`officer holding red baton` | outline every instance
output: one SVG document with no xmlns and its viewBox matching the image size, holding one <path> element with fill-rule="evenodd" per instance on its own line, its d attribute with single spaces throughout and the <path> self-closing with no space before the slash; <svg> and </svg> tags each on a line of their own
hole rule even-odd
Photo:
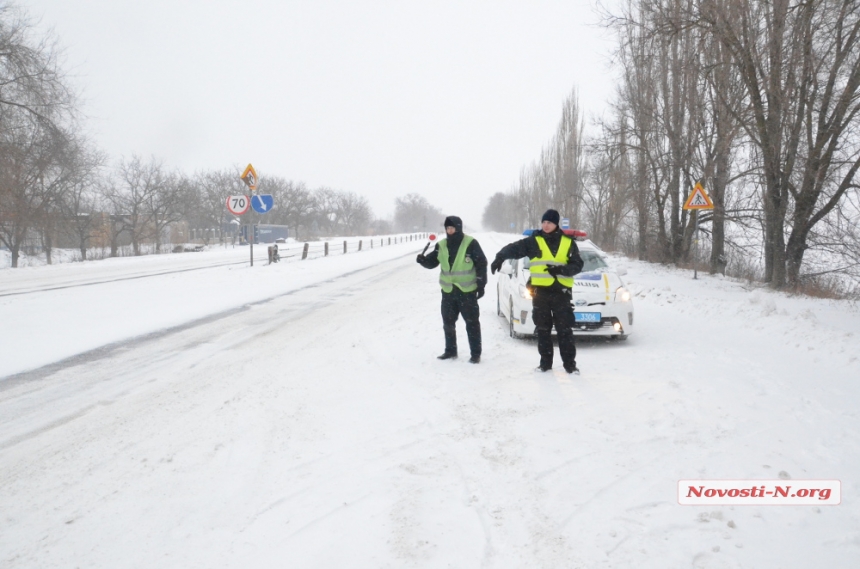
<svg viewBox="0 0 860 569">
<path fill-rule="evenodd" d="M 470 363 L 479 364 L 482 350 L 478 299 L 483 297 L 487 279 L 487 259 L 476 239 L 463 233 L 462 220 L 455 216 L 449 216 L 444 221 L 447 237 L 439 242 L 430 254 L 418 254 L 416 261 L 428 270 L 441 266 L 439 282 L 442 292 L 441 309 L 445 339 L 445 352 L 437 358 L 443 360 L 456 358 L 458 354 L 456 331 L 456 322 L 461 314 L 465 322 L 470 350 Z"/>
</svg>

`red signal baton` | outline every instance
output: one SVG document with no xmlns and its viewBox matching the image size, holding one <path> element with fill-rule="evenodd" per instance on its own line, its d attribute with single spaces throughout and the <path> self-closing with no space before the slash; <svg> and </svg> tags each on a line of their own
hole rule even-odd
<svg viewBox="0 0 860 569">
<path fill-rule="evenodd" d="M 428 238 L 429 238 L 430 241 L 426 244 L 423 251 L 422 250 L 422 254 L 423 256 L 426 252 L 428 248 L 433 242 L 436 238 L 435 234 L 430 234 Z"/>
</svg>

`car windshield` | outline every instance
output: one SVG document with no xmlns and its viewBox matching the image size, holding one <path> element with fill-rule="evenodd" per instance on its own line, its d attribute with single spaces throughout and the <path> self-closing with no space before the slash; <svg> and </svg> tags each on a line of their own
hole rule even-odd
<svg viewBox="0 0 860 569">
<path fill-rule="evenodd" d="M 608 266 L 602 257 L 595 252 L 581 250 L 580 255 L 584 262 L 582 272 L 588 272 L 597 271 L 603 268 L 607 268 Z"/>
</svg>

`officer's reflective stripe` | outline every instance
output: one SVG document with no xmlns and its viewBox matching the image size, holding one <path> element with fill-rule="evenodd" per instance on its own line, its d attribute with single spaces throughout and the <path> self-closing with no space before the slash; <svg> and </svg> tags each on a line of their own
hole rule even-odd
<svg viewBox="0 0 860 569">
<path fill-rule="evenodd" d="M 466 263 L 465 259 L 466 255 L 466 250 L 474 238 L 464 235 L 457 255 L 451 267 L 447 244 L 447 239 L 443 240 L 439 243 L 439 249 L 438 258 L 440 262 L 441 269 L 439 282 L 440 286 L 444 292 L 450 293 L 455 285 L 464 292 L 471 292 L 477 290 L 477 276 L 473 263 Z"/>
<path fill-rule="evenodd" d="M 566 262 L 550 261 L 530 261 L 530 266 L 542 266 L 540 265 L 548 266 L 546 265 L 562 266 L 566 265 Z"/>
<path fill-rule="evenodd" d="M 574 281 L 573 277 L 561 275 L 554 277 L 547 272 L 547 266 L 563 266 L 567 264 L 567 257 L 573 241 L 567 236 L 563 235 L 556 255 L 552 254 L 544 238 L 540 236 L 535 237 L 541 252 L 541 256 L 530 259 L 529 271 L 532 284 L 536 286 L 550 286 L 557 280 L 563 287 L 572 288 Z"/>
<path fill-rule="evenodd" d="M 459 288 L 464 289 L 473 286 L 477 287 L 477 279 L 470 279 L 472 280 L 455 281 L 450 284 L 456 284 Z M 450 292 L 449 290 L 445 292 Z"/>
</svg>

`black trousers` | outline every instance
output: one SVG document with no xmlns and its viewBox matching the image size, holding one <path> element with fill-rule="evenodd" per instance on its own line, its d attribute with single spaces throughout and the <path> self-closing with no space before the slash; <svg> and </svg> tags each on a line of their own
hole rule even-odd
<svg viewBox="0 0 860 569">
<path fill-rule="evenodd" d="M 460 314 L 464 317 L 471 355 L 480 357 L 482 349 L 481 331 L 479 317 L 479 309 L 477 297 L 477 292 L 465 293 L 455 286 L 451 293 L 442 292 L 441 310 L 445 340 L 445 354 L 457 354 L 456 323 Z"/>
<path fill-rule="evenodd" d="M 541 359 L 539 364 L 543 367 L 552 367 L 554 350 L 551 334 L 554 325 L 558 336 L 559 350 L 563 364 L 567 368 L 575 367 L 576 351 L 572 330 L 574 323 L 574 313 L 571 304 L 571 296 L 570 291 L 547 287 L 534 287 L 533 306 L 532 318 L 535 325 L 538 342 L 538 349 Z"/>
</svg>

